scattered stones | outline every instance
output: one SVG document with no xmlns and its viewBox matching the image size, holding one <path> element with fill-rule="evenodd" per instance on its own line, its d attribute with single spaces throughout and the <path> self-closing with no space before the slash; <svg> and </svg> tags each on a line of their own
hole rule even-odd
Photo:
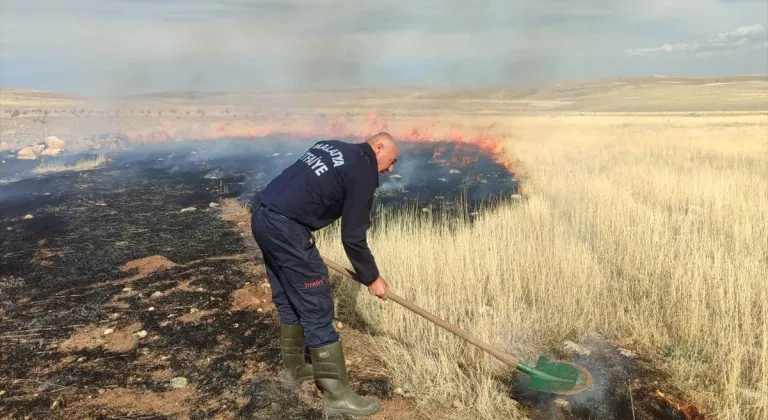
<svg viewBox="0 0 768 420">
<path fill-rule="evenodd" d="M 459 174 L 462 172 L 456 169 L 450 169 L 449 173 L 452 174 Z"/>
<path fill-rule="evenodd" d="M 111 320 L 115 320 L 119 318 L 120 316 L 120 314 L 118 313 L 113 313 L 109 315 L 109 319 Z"/>
<path fill-rule="evenodd" d="M 87 360 L 88 359 L 84 356 L 79 357 L 76 361 L 77 363 L 81 363 Z"/>
<path fill-rule="evenodd" d="M 164 327 L 169 325 L 170 323 L 170 321 L 165 320 L 167 321 L 162 321 L 159 325 L 160 327 Z"/>
<path fill-rule="evenodd" d="M 185 208 L 179 211 L 182 213 L 191 212 L 195 212 L 197 210 L 196 207 L 192 206 L 190 207 Z"/>
<path fill-rule="evenodd" d="M 184 377 L 175 377 L 171 379 L 170 383 L 170 387 L 173 389 L 179 389 L 184 388 L 187 386 L 188 382 L 186 378 Z"/>
<path fill-rule="evenodd" d="M 629 358 L 633 358 L 637 356 L 637 354 L 633 351 L 627 349 L 619 348 L 618 349 L 619 353 L 624 356 Z"/>
<path fill-rule="evenodd" d="M 132 291 L 132 288 L 128 287 L 124 287 L 122 290 L 122 292 L 128 293 Z"/>
<path fill-rule="evenodd" d="M 447 179 L 443 178 L 438 178 L 438 180 L 443 182 L 447 182 Z"/>
<path fill-rule="evenodd" d="M 578 354 L 582 356 L 588 356 L 592 353 L 591 352 L 590 350 L 582 346 L 571 341 L 565 341 L 564 344 L 564 349 Z"/>
<path fill-rule="evenodd" d="M 146 310 L 151 312 L 155 310 L 155 309 L 154 307 L 150 307 Z"/>
<path fill-rule="evenodd" d="M 163 293 L 159 291 L 155 291 L 157 292 L 153 292 L 150 296 L 150 299 L 153 299 L 158 298 L 163 296 Z"/>
<path fill-rule="evenodd" d="M 143 338 L 147 336 L 147 334 L 148 334 L 146 330 L 142 330 L 136 333 L 136 334 L 139 338 Z"/>
<path fill-rule="evenodd" d="M 25 220 L 29 220 L 34 218 L 34 216 L 30 214 L 26 214 L 23 218 Z"/>
<path fill-rule="evenodd" d="M 338 329 L 342 329 L 343 327 L 343 323 L 339 321 L 338 323 L 337 321 L 337 325 L 336 325 Z"/>
<path fill-rule="evenodd" d="M 114 329 L 110 328 L 108 328 L 104 330 L 103 333 L 105 336 L 108 335 L 112 334 L 114 331 Z"/>
<path fill-rule="evenodd" d="M 219 204 L 215 202 L 211 202 L 209 205 L 209 207 L 213 208 L 217 208 L 221 206 Z"/>
</svg>

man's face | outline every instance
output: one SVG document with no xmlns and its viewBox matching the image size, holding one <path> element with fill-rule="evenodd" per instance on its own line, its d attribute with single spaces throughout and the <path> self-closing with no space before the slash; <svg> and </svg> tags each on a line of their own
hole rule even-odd
<svg viewBox="0 0 768 420">
<path fill-rule="evenodd" d="M 381 174 L 392 171 L 396 162 L 397 162 L 399 152 L 396 146 L 394 147 L 391 146 L 389 147 L 381 145 L 376 152 L 377 161 L 378 165 L 378 173 Z"/>
</svg>

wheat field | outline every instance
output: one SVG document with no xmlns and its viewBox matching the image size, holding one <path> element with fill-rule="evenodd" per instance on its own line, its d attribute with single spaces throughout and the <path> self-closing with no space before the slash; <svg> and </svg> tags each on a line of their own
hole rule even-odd
<svg viewBox="0 0 768 420">
<path fill-rule="evenodd" d="M 368 240 L 385 279 L 398 294 L 526 362 L 568 339 L 578 339 L 596 334 L 639 351 L 663 351 L 667 358 L 664 366 L 679 386 L 716 419 L 768 419 L 768 115 L 762 113 L 695 115 L 609 114 L 506 118 L 499 126 L 508 133 L 505 151 L 524 165 L 526 201 L 511 201 L 484 213 L 476 224 L 449 230 L 448 225 L 418 223 L 419 214 L 380 216 Z M 359 287 L 357 304 L 366 321 L 383 334 L 371 336 L 371 349 L 381 356 L 394 385 L 415 394 L 424 406 L 461 402 L 464 408 L 456 417 L 486 419 L 525 417 L 493 375 L 511 373 L 493 358 L 392 302 L 381 302 Z M 347 264 L 337 224 L 319 233 L 318 246 L 325 257 Z M 340 318 L 351 308 L 339 307 Z"/>
</svg>

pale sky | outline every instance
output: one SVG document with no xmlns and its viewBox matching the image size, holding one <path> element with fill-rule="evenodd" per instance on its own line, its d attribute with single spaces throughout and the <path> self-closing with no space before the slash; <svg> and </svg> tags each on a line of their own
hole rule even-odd
<svg viewBox="0 0 768 420">
<path fill-rule="evenodd" d="M 768 0 L 391 0 L 387 1 L 335 0 L 0 0 L 0 85 L 4 88 L 37 88 L 96 95 L 106 95 L 175 90 L 240 91 L 401 86 L 469 87 L 496 84 L 518 84 L 637 75 L 698 76 L 768 73 Z"/>
</svg>

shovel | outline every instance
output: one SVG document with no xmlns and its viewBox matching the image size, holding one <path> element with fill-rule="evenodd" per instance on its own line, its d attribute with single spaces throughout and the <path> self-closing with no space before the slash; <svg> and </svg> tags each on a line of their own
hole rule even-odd
<svg viewBox="0 0 768 420">
<path fill-rule="evenodd" d="M 529 375 L 528 387 L 535 390 L 560 395 L 569 395 L 581 392 L 589 388 L 593 382 L 591 374 L 584 368 L 574 364 L 562 361 L 554 361 L 542 355 L 538 360 L 535 366 L 531 366 L 520 363 L 513 357 L 499 350 L 461 330 L 412 303 L 407 301 L 389 290 L 387 297 L 392 300 L 483 350 L 511 367 Z M 322 257 L 328 267 L 353 280 L 357 280 L 356 274 L 353 270 Z"/>
</svg>

